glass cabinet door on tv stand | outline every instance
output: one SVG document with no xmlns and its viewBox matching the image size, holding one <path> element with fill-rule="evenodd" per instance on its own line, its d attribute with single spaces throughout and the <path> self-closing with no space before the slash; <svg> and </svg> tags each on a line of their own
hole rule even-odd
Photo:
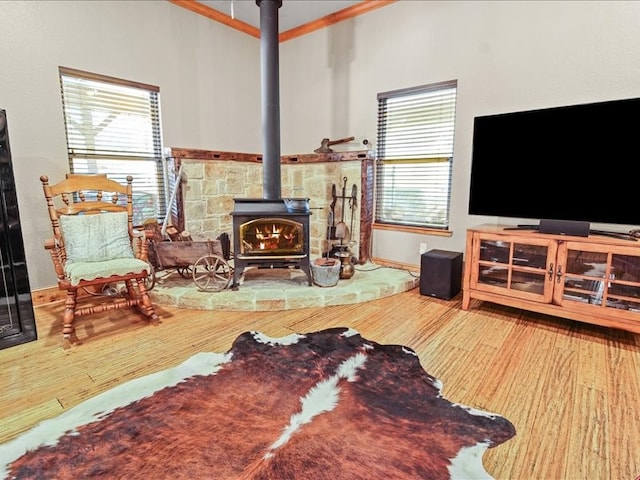
<svg viewBox="0 0 640 480">
<path fill-rule="evenodd" d="M 486 235 L 479 239 L 478 261 L 473 264 L 477 270 L 472 277 L 473 288 L 483 291 L 496 293 L 513 297 L 545 302 L 551 301 L 553 293 L 553 279 L 548 275 L 547 264 L 552 263 L 556 255 L 556 243 L 543 239 L 538 239 L 526 241 L 515 237 Z"/>
<path fill-rule="evenodd" d="M 590 305 L 595 307 L 616 309 L 625 312 L 640 313 L 640 253 L 637 248 L 629 249 L 622 248 L 607 252 L 599 251 L 595 246 L 572 242 L 567 242 L 560 247 L 560 254 L 565 260 L 566 270 L 563 276 L 563 288 L 557 290 L 555 298 L 556 303 L 565 305 L 573 302 L 578 305 Z"/>
<path fill-rule="evenodd" d="M 467 230 L 462 309 L 470 309 L 472 299 L 492 302 L 541 313 L 640 333 L 640 241 L 597 235 L 582 237 L 539 233 L 525 230 L 513 230 L 497 225 L 484 225 Z"/>
</svg>

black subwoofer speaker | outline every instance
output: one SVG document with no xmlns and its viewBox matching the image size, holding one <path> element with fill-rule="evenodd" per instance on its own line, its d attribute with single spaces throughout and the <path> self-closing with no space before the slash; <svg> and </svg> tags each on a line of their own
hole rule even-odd
<svg viewBox="0 0 640 480">
<path fill-rule="evenodd" d="M 420 288 L 420 294 L 426 295 L 448 300 L 457 295 L 461 291 L 462 271 L 462 253 L 442 250 L 431 250 L 421 255 Z"/>
</svg>

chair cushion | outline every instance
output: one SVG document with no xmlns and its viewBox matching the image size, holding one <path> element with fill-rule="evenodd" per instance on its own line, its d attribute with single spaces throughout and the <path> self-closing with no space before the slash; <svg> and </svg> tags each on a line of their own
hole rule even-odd
<svg viewBox="0 0 640 480">
<path fill-rule="evenodd" d="M 133 259 L 134 255 L 131 245 L 128 229 L 127 212 L 114 212 L 89 215 L 79 215 L 75 216 L 65 215 L 60 216 L 60 226 L 67 256 L 67 262 L 99 262 L 124 258 Z"/>
<path fill-rule="evenodd" d="M 134 258 L 123 258 L 119 259 L 95 262 L 79 262 L 67 263 L 65 267 L 65 273 L 70 280 L 71 284 L 75 286 L 79 284 L 81 280 L 93 280 L 97 278 L 105 278 L 114 275 L 123 275 L 135 273 L 140 273 L 144 270 L 149 271 L 149 264 L 142 260 Z"/>
</svg>

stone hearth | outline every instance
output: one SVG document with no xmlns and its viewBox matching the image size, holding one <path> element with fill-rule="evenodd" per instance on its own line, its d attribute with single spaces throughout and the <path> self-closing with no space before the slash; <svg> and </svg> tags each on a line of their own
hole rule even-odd
<svg viewBox="0 0 640 480">
<path fill-rule="evenodd" d="M 174 271 L 157 272 L 157 283 L 150 293 L 153 301 L 158 304 L 193 309 L 239 311 L 273 311 L 360 303 L 400 293 L 418 287 L 419 277 L 405 270 L 367 264 L 357 266 L 354 276 L 350 279 L 341 279 L 334 287 L 309 286 L 304 272 L 298 269 L 268 269 L 246 268 L 237 291 L 226 289 L 219 292 L 201 292 L 190 278 L 184 278 Z"/>
</svg>

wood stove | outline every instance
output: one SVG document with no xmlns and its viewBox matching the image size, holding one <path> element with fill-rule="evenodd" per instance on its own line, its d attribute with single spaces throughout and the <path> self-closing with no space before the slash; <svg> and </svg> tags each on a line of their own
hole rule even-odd
<svg viewBox="0 0 640 480">
<path fill-rule="evenodd" d="M 234 266 L 232 289 L 238 289 L 239 280 L 245 268 L 249 266 L 256 266 L 260 268 L 301 268 L 307 276 L 309 286 L 312 285 L 309 254 L 310 236 L 310 213 L 306 211 L 292 211 L 288 209 L 282 199 L 271 200 L 267 199 L 243 199 L 234 199 L 234 210 L 231 214 L 233 219 Z"/>
<path fill-rule="evenodd" d="M 261 268 L 301 268 L 305 273 L 311 287 L 312 283 L 309 254 L 310 236 L 309 220 L 310 214 L 308 210 L 300 211 L 288 208 L 281 196 L 279 86 L 279 65 L 278 10 L 282 4 L 282 0 L 256 0 L 256 4 L 260 7 L 262 122 L 264 155 L 262 160 L 263 164 L 263 199 L 234 199 L 234 210 L 231 214 L 233 219 L 234 269 L 232 289 L 237 289 L 241 275 L 247 266 L 257 266 Z"/>
</svg>

